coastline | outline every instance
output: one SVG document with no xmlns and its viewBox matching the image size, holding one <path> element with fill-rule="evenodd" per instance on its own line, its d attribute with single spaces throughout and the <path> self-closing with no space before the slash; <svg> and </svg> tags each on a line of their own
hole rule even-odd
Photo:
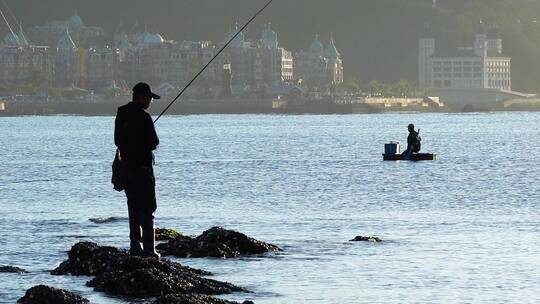
<svg viewBox="0 0 540 304">
<path fill-rule="evenodd" d="M 465 107 L 451 106 L 440 107 L 404 106 L 383 107 L 362 103 L 338 104 L 325 100 L 319 101 L 289 104 L 285 107 L 274 107 L 272 100 L 240 100 L 236 99 L 224 100 L 209 99 L 207 100 L 180 100 L 173 104 L 167 111 L 167 115 L 194 115 L 217 114 L 281 114 L 285 115 L 322 114 L 368 114 L 391 113 L 467 113 L 501 111 L 505 112 L 520 111 L 540 111 L 540 104 L 518 104 L 507 107 L 499 104 L 489 108 L 466 105 Z M 112 116 L 116 115 L 117 108 L 127 103 L 129 98 L 96 102 L 80 101 L 3 101 L 3 107 L 0 111 L 0 117 L 37 116 L 72 115 L 85 116 Z M 150 114 L 157 115 L 170 103 L 169 99 L 168 100 L 154 101 L 149 110 Z"/>
<path fill-rule="evenodd" d="M 349 104 L 315 103 L 292 105 L 285 108 L 273 108 L 271 100 L 254 101 L 234 100 L 217 100 L 185 101 L 179 100 L 168 109 L 167 114 L 172 115 L 192 115 L 215 114 L 346 114 L 363 113 L 368 114 L 381 112 L 379 108 L 364 104 Z M 28 102 L 24 101 L 4 102 L 5 106 L 4 110 L 0 112 L 0 117 L 34 116 L 70 115 L 93 116 L 115 116 L 118 107 L 127 103 L 128 99 L 122 101 L 117 100 L 106 102 L 68 101 L 49 101 L 45 102 L 33 101 Z M 153 115 L 157 115 L 168 105 L 169 101 L 155 101 L 148 111 Z"/>
<path fill-rule="evenodd" d="M 448 108 L 416 107 L 412 106 L 384 108 L 362 103 L 350 104 L 336 104 L 325 101 L 299 104 L 292 104 L 285 107 L 275 108 L 270 100 L 255 101 L 233 100 L 217 100 L 187 101 L 179 100 L 168 109 L 167 115 L 194 115 L 217 114 L 282 114 L 286 115 L 319 114 L 375 114 L 389 112 L 453 112 Z M 129 99 L 99 102 L 77 101 L 4 101 L 4 110 L 0 110 L 0 117 L 35 116 L 72 115 L 89 116 L 115 116 L 118 107 L 127 103 Z M 157 115 L 168 105 L 169 101 L 155 101 L 149 109 L 150 114 Z"/>
</svg>

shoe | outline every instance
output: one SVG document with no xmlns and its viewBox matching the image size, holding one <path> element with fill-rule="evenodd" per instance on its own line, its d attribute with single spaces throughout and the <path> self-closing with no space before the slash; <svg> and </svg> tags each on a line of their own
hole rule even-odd
<svg viewBox="0 0 540 304">
<path fill-rule="evenodd" d="M 143 256 L 147 257 L 160 258 L 160 254 L 156 252 L 155 247 L 155 232 L 152 224 L 151 229 L 143 229 L 143 249 L 144 251 Z"/>
<path fill-rule="evenodd" d="M 144 257 L 148 257 L 160 259 L 161 257 L 162 256 L 158 253 L 154 251 L 155 252 L 147 253 L 143 253 L 142 256 Z"/>
<path fill-rule="evenodd" d="M 139 250 L 129 250 L 129 254 L 133 256 L 143 256 L 144 254 L 145 253 L 141 250 L 143 249 Z"/>
</svg>

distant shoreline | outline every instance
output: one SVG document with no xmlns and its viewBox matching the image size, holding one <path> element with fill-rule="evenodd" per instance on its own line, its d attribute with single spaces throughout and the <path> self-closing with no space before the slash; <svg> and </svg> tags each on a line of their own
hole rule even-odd
<svg viewBox="0 0 540 304">
<path fill-rule="evenodd" d="M 271 100 L 250 101 L 246 100 L 214 100 L 184 101 L 180 100 L 172 105 L 167 112 L 168 115 L 191 115 L 214 114 L 329 114 L 380 113 L 381 110 L 373 106 L 362 104 L 355 104 L 341 105 L 322 102 L 299 105 L 291 105 L 285 108 L 273 108 Z M 0 112 L 0 117 L 19 116 L 41 116 L 64 115 L 99 116 L 112 116 L 116 115 L 117 108 L 129 102 L 128 100 L 115 100 L 108 102 L 66 101 L 16 101 L 4 102 L 5 106 L 4 110 Z M 149 112 L 153 115 L 159 114 L 171 101 L 155 101 L 150 107 Z"/>
<path fill-rule="evenodd" d="M 540 106 L 527 106 L 504 108 L 487 109 L 471 106 L 464 107 L 458 110 L 448 107 L 436 109 L 432 108 L 406 107 L 380 108 L 365 104 L 334 104 L 328 103 L 293 105 L 284 108 L 274 109 L 270 101 L 256 101 L 252 102 L 238 101 L 223 101 L 214 100 L 210 101 L 178 101 L 167 111 L 167 115 L 244 114 L 283 114 L 287 115 L 322 114 L 359 114 L 398 113 L 456 113 L 502 111 L 540 111 Z M 115 116 L 118 107 L 129 102 L 116 100 L 110 102 L 64 101 L 55 102 L 21 101 L 4 102 L 4 110 L 0 110 L 0 117 L 39 116 L 69 115 L 88 116 Z M 157 115 L 166 107 L 169 101 L 158 101 L 153 104 L 149 111 L 153 115 Z"/>
</svg>

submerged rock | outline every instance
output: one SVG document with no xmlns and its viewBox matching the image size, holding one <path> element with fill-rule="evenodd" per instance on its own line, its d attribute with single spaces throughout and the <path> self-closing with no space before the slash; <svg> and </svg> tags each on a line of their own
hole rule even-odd
<svg viewBox="0 0 540 304">
<path fill-rule="evenodd" d="M 204 295 L 186 295 L 180 294 L 182 295 L 169 295 L 161 297 L 151 304 L 238 304 L 238 302 L 229 301 L 215 298 Z M 253 302 L 249 301 L 245 301 L 241 304 L 254 304 Z"/>
<path fill-rule="evenodd" d="M 211 275 L 208 272 L 184 266 L 180 264 L 166 260 L 147 257 L 131 256 L 125 251 L 112 247 L 102 246 L 89 242 L 82 242 L 73 246 L 68 253 L 69 259 L 60 264 L 61 265 L 50 273 L 57 275 L 65 274 L 80 275 L 89 275 L 97 276 L 86 284 L 108 294 L 136 298 L 148 298 L 171 294 L 187 293 L 206 294 L 223 294 L 235 292 L 247 292 L 247 290 L 229 283 L 203 278 L 202 275 Z"/>
<path fill-rule="evenodd" d="M 4 266 L 0 265 L 0 273 L 26 273 L 28 272 L 24 269 L 18 267 L 10 266 Z"/>
<path fill-rule="evenodd" d="M 83 304 L 90 303 L 89 300 L 69 291 L 55 288 L 43 285 L 39 285 L 31 288 L 27 290 L 25 296 L 19 299 L 16 303 L 29 304 Z"/>
<path fill-rule="evenodd" d="M 166 243 L 159 244 L 157 247 L 164 255 L 173 255 L 177 257 L 185 258 L 189 257 L 194 258 L 203 257 L 232 258 L 244 255 L 259 254 L 282 250 L 277 246 L 256 240 L 236 231 L 229 230 L 219 227 L 214 227 L 195 238 L 184 236 L 178 237 Z"/>
<path fill-rule="evenodd" d="M 127 220 L 127 218 L 123 217 L 99 217 L 95 218 L 90 218 L 89 221 L 90 221 L 97 224 L 103 224 L 117 222 Z"/>
<path fill-rule="evenodd" d="M 172 229 L 162 228 L 156 228 L 155 231 L 155 239 L 159 241 L 166 241 L 174 239 L 178 237 L 182 236 L 182 234 Z"/>
<path fill-rule="evenodd" d="M 359 242 L 357 241 L 372 242 L 382 242 L 382 241 L 379 237 L 375 236 L 357 236 L 353 239 L 349 241 Z"/>
</svg>

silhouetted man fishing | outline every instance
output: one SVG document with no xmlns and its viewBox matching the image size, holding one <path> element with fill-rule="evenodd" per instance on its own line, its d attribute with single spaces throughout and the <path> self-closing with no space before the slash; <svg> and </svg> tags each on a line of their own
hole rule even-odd
<svg viewBox="0 0 540 304">
<path fill-rule="evenodd" d="M 137 255 L 160 257 L 155 250 L 155 239 L 153 226 L 154 214 L 156 209 L 155 182 L 153 171 L 153 151 L 158 147 L 159 140 L 155 131 L 154 125 L 206 69 L 249 24 L 271 4 L 273 0 L 269 0 L 260 10 L 245 23 L 243 27 L 224 44 L 209 61 L 165 108 L 153 122 L 146 110 L 153 99 L 160 99 L 158 95 L 152 93 L 149 85 L 145 83 L 139 83 L 133 89 L 133 101 L 119 108 L 117 114 L 115 124 L 115 143 L 118 148 L 113 164 L 112 182 L 115 190 L 121 191 L 125 190 L 128 202 L 130 234 L 130 253 Z"/>
<path fill-rule="evenodd" d="M 130 254 L 160 258 L 159 254 L 155 250 L 154 221 L 154 213 L 157 209 L 155 190 L 155 179 L 153 171 L 154 160 L 152 151 L 156 149 L 159 143 L 152 118 L 145 110 L 149 108 L 152 99 L 160 99 L 159 95 L 153 93 L 149 85 L 145 83 L 139 83 L 133 87 L 133 100 L 127 104 L 118 108 L 115 124 L 115 132 L 114 136 L 115 144 L 118 148 L 122 166 L 124 181 L 124 188 L 127 198 L 130 234 Z"/>
<path fill-rule="evenodd" d="M 415 126 L 413 124 L 409 124 L 408 127 L 409 134 L 407 140 L 407 149 L 401 154 L 406 158 L 404 159 L 409 159 L 412 155 L 413 153 L 417 153 L 420 151 L 421 147 L 421 139 L 419 135 L 419 133 L 414 130 Z"/>
</svg>

